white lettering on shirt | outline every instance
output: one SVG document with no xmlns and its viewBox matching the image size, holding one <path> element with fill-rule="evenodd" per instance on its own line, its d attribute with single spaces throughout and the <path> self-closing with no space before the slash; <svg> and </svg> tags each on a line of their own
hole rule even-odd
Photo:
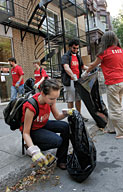
<svg viewBox="0 0 123 192">
<path fill-rule="evenodd" d="M 12 70 L 12 75 L 17 73 L 13 71 Z"/>
<path fill-rule="evenodd" d="M 118 50 L 112 50 L 112 52 L 113 54 L 122 53 L 122 50 L 120 49 L 116 49 Z"/>
<path fill-rule="evenodd" d="M 49 118 L 49 114 L 45 114 L 39 118 L 39 116 L 37 117 L 35 121 L 40 122 L 42 122 Z"/>
<path fill-rule="evenodd" d="M 72 61 L 71 65 L 72 63 L 72 66 L 74 66 L 78 65 L 78 61 Z"/>
<path fill-rule="evenodd" d="M 34 76 L 40 76 L 40 74 L 34 74 Z"/>
</svg>

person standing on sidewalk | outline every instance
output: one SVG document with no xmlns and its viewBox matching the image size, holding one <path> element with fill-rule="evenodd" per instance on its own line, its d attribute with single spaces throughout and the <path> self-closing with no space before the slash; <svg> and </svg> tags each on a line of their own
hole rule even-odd
<svg viewBox="0 0 123 192">
<path fill-rule="evenodd" d="M 33 119 L 36 114 L 36 111 L 34 107 L 27 101 L 27 102 L 23 104 L 22 122 L 24 122 L 23 135 L 23 137 L 28 147 L 27 152 L 27 154 L 32 156 L 32 158 L 39 162 L 43 159 L 45 160 L 45 156 L 42 154 L 41 150 L 45 151 L 51 149 L 58 148 L 57 151 L 56 155 L 58 159 L 57 162 L 57 166 L 65 171 L 66 167 L 67 155 L 68 151 L 69 141 L 69 125 L 68 123 L 64 121 L 59 121 L 63 119 L 68 115 L 65 112 L 59 113 L 56 107 L 56 100 L 59 96 L 60 92 L 60 86 L 56 79 L 45 79 L 41 85 L 41 92 L 36 94 L 32 97 L 37 101 L 39 109 L 39 113 L 38 117 L 34 120 Z M 53 115 L 56 120 L 49 120 L 50 112 L 51 111 Z M 56 134 L 60 132 L 60 135 Z M 21 130 L 22 132 L 22 128 L 21 126 Z M 36 160 L 36 156 L 38 157 Z"/>
<path fill-rule="evenodd" d="M 35 60 L 33 63 L 34 67 L 34 73 L 35 83 L 34 88 L 38 89 L 38 93 L 40 90 L 40 86 L 45 79 L 49 77 L 48 76 L 46 72 L 43 67 L 40 66 L 40 61 L 39 60 Z"/>
<path fill-rule="evenodd" d="M 87 77 L 88 73 L 93 69 L 99 64 L 101 63 L 102 72 L 103 72 L 105 80 L 105 82 L 107 90 L 107 97 L 109 113 L 108 123 L 107 130 L 108 133 L 115 133 L 116 131 L 116 138 L 123 138 L 123 114 L 121 102 L 121 98 L 123 93 L 123 50 L 120 45 L 117 37 L 113 31 L 109 31 L 103 34 L 100 45 L 100 50 L 95 61 L 91 63 L 88 69 L 81 76 L 83 79 Z"/>
<path fill-rule="evenodd" d="M 11 100 L 15 99 L 17 97 L 17 93 L 22 94 L 24 94 L 24 82 L 23 78 L 24 74 L 23 70 L 21 66 L 17 65 L 16 60 L 13 56 L 12 58 L 9 58 L 8 61 L 12 68 L 11 70 L 12 78 L 11 94 Z"/>
<path fill-rule="evenodd" d="M 72 108 L 74 107 L 74 103 L 75 101 L 75 106 L 77 110 L 81 113 L 81 99 L 79 94 L 76 90 L 75 92 L 74 82 L 80 78 L 82 73 L 82 69 L 86 69 L 88 68 L 84 65 L 83 64 L 81 57 L 78 55 L 79 45 L 79 40 L 75 39 L 74 39 L 69 42 L 69 51 L 63 55 L 61 60 L 62 70 L 61 77 L 62 75 L 62 82 L 64 86 L 65 100 L 68 104 L 68 108 Z M 88 119 L 84 117 L 83 118 L 84 121 L 88 121 Z"/>
</svg>

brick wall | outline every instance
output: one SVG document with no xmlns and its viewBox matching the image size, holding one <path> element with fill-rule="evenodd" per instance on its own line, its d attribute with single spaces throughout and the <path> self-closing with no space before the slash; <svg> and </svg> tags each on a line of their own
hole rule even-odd
<svg viewBox="0 0 123 192">
<path fill-rule="evenodd" d="M 13 35 L 13 39 L 14 55 L 17 60 L 17 63 L 22 66 L 23 69 L 25 74 L 24 76 L 24 80 L 28 79 L 29 77 L 33 77 L 33 66 L 32 62 L 33 62 L 35 58 L 34 57 L 34 50 L 35 46 L 33 34 L 27 33 L 25 37 L 23 42 L 21 42 L 21 40 L 20 31 L 16 29 L 12 29 Z"/>
</svg>

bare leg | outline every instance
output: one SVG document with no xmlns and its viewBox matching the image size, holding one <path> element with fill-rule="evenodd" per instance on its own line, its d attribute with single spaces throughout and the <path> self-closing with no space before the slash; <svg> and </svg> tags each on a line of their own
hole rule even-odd
<svg viewBox="0 0 123 192">
<path fill-rule="evenodd" d="M 81 113 L 81 100 L 79 100 L 75 102 L 76 109 L 80 112 L 78 113 Z M 87 122 L 88 120 L 88 119 L 82 116 L 84 121 Z"/>
<path fill-rule="evenodd" d="M 73 108 L 73 102 L 68 102 L 68 108 Z"/>
<path fill-rule="evenodd" d="M 81 113 L 81 100 L 79 100 L 75 102 L 76 109 L 80 112 L 78 113 Z"/>
</svg>

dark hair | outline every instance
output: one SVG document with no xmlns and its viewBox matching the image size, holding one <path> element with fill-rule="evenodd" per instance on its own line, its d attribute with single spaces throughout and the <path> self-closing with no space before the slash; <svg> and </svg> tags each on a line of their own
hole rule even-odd
<svg viewBox="0 0 123 192">
<path fill-rule="evenodd" d="M 75 46 L 79 45 L 79 40 L 77 39 L 73 39 L 69 41 L 69 47 L 72 47 L 73 45 L 77 45 Z"/>
<path fill-rule="evenodd" d="M 108 31 L 104 33 L 101 39 L 101 42 L 99 46 L 99 51 L 97 55 L 104 53 L 104 49 L 105 50 L 110 47 L 114 45 L 114 46 L 118 46 L 119 45 L 119 41 L 117 37 L 113 31 Z"/>
<path fill-rule="evenodd" d="M 121 45 L 119 39 L 117 37 L 117 46 L 121 48 Z"/>
<path fill-rule="evenodd" d="M 45 79 L 41 85 L 41 92 L 42 90 L 45 95 L 51 94 L 50 93 L 51 90 L 56 90 L 54 91 L 60 90 L 61 87 L 60 86 L 59 82 L 55 79 L 46 79 L 46 81 Z"/>
<path fill-rule="evenodd" d="M 13 57 L 12 57 L 7 60 L 15 63 L 16 63 L 16 59 Z"/>
</svg>

